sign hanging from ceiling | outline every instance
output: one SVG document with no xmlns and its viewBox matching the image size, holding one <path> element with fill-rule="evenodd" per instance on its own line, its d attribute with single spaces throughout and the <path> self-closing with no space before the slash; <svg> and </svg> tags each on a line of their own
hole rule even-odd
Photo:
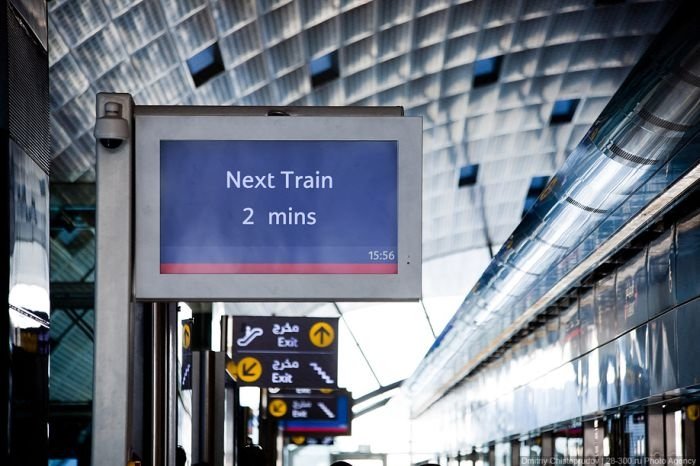
<svg viewBox="0 0 700 466">
<path fill-rule="evenodd" d="M 335 419 L 340 415 L 338 408 L 340 398 L 349 396 L 348 392 L 342 390 L 280 389 L 279 391 L 271 392 L 268 397 L 268 412 L 270 416 L 279 420 L 294 420 L 327 421 Z"/>
<path fill-rule="evenodd" d="M 143 109 L 136 117 L 136 231 L 135 294 L 137 299 L 256 300 L 407 300 L 420 298 L 421 248 L 421 122 L 419 118 L 380 116 L 326 117 L 249 117 L 226 115 L 198 115 L 194 108 L 161 108 Z"/>
<path fill-rule="evenodd" d="M 337 388 L 337 350 L 338 318 L 275 317 L 238 316 L 234 318 L 233 347 L 233 356 L 236 366 L 235 372 L 239 384 L 262 387 L 310 388 Z M 282 412 L 281 406 L 274 412 Z"/>
<path fill-rule="evenodd" d="M 352 396 L 347 390 L 328 391 L 324 390 L 287 390 L 283 389 L 278 392 L 270 394 L 268 400 L 268 414 L 277 419 L 279 427 L 285 436 L 302 435 L 325 436 L 351 435 L 352 413 Z"/>
</svg>

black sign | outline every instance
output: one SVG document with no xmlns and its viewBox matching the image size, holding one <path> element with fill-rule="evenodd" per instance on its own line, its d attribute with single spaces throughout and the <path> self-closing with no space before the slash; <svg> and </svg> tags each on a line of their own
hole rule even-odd
<svg viewBox="0 0 700 466">
<path fill-rule="evenodd" d="M 310 436 L 330 436 L 351 435 L 352 409 L 352 398 L 350 393 L 345 390 L 337 390 L 330 393 L 319 390 L 307 390 L 306 393 L 297 393 L 290 391 L 271 394 L 268 399 L 268 415 L 277 416 L 279 420 L 278 425 L 281 431 L 287 436 L 301 435 Z M 284 415 L 279 414 L 287 408 Z"/>
<path fill-rule="evenodd" d="M 347 397 L 347 392 L 343 391 L 334 391 L 302 389 L 296 390 L 281 390 L 276 393 L 270 393 L 268 400 L 268 412 L 273 418 L 282 419 L 328 420 L 337 419 L 339 415 L 338 408 L 338 398 L 341 396 Z"/>
<path fill-rule="evenodd" d="M 294 387 L 337 388 L 337 318 L 269 317 L 236 317 L 234 321 L 234 359 L 236 363 L 236 375 L 240 384 L 264 387 Z"/>
</svg>

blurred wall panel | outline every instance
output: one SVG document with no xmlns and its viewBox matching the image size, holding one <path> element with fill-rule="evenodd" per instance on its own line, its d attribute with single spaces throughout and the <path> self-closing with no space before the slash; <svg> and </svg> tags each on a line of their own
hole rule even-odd
<svg viewBox="0 0 700 466">
<path fill-rule="evenodd" d="M 675 304 L 674 283 L 672 272 L 675 259 L 674 248 L 674 237 L 675 229 L 671 228 L 649 244 L 647 265 L 648 271 L 648 309 L 650 318 L 660 314 L 667 310 Z"/>
<path fill-rule="evenodd" d="M 0 420 L 3 424 L 0 463 L 10 465 L 47 464 L 49 315 L 50 311 L 48 246 L 49 240 L 49 171 L 50 159 L 48 60 L 46 33 L 46 1 L 6 0 L 0 3 L 0 119 L 0 142 L 2 159 L 2 212 L 8 221 L 3 229 L 4 261 L 1 292 L 7 297 L 7 313 L 3 312 L 0 321 L 3 341 L 0 380 L 0 399 L 7 400 L 0 411 Z"/>
<path fill-rule="evenodd" d="M 677 245 L 676 252 L 676 289 L 677 299 L 679 303 L 683 303 L 699 295 L 700 295 L 700 262 L 698 258 L 700 255 L 700 210 L 697 210 L 680 221 L 677 226 L 676 233 L 676 241 Z"/>
</svg>

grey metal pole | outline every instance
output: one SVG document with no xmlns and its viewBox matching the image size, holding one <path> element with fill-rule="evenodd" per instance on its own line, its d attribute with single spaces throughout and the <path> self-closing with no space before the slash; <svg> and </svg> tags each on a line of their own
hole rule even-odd
<svg viewBox="0 0 700 466">
<path fill-rule="evenodd" d="M 95 345 L 92 459 L 103 466 L 125 466 L 129 458 L 131 423 L 130 415 L 131 341 L 130 334 L 132 279 L 132 179 L 133 167 L 132 142 L 133 101 L 129 94 L 99 93 L 97 97 L 97 121 L 108 116 L 108 109 L 115 121 L 120 118 L 126 121 L 128 130 L 127 137 L 115 148 L 108 148 L 115 144 L 114 140 L 108 142 L 104 134 L 99 134 L 96 148 L 97 168 L 97 187 L 95 323 Z"/>
<path fill-rule="evenodd" d="M 174 466 L 176 459 L 177 437 L 177 388 L 179 383 L 177 373 L 177 357 L 179 348 L 178 339 L 177 304 L 173 302 L 166 304 L 167 318 L 167 361 L 166 384 L 165 384 L 167 400 L 166 423 L 165 429 L 167 433 L 165 458 L 167 466 Z"/>
<path fill-rule="evenodd" d="M 149 307 L 151 318 L 150 384 L 148 388 L 150 400 L 149 430 L 150 434 L 149 438 L 150 464 L 154 466 L 170 466 L 175 464 L 176 439 L 176 406 L 177 332 L 176 307 L 175 303 L 151 303 Z"/>
<path fill-rule="evenodd" d="M 151 317 L 151 335 L 150 388 L 150 465 L 155 466 L 164 466 L 165 440 L 167 438 L 165 409 L 167 401 L 163 399 L 169 395 L 165 389 L 166 355 L 166 333 L 167 317 L 165 313 L 167 305 L 160 303 L 152 303 L 150 307 Z"/>
<path fill-rule="evenodd" d="M 192 430 L 193 434 L 192 445 L 192 463 L 205 462 L 210 463 L 213 459 L 213 425 L 214 405 L 212 385 L 214 381 L 213 366 L 213 353 L 209 351 L 193 351 L 192 385 L 193 389 L 193 415 Z"/>
<path fill-rule="evenodd" d="M 202 351 L 194 351 L 193 356 L 193 434 L 192 463 L 205 462 L 212 466 L 224 466 L 224 433 L 225 411 L 224 387 L 225 367 L 225 356 L 224 352 Z"/>
<path fill-rule="evenodd" d="M 212 389 L 213 393 L 213 428 L 211 434 L 213 438 L 212 460 L 210 464 L 213 466 L 229 466 L 225 464 L 225 441 L 224 437 L 226 416 L 225 401 L 225 352 L 212 352 L 213 366 L 213 385 Z"/>
</svg>

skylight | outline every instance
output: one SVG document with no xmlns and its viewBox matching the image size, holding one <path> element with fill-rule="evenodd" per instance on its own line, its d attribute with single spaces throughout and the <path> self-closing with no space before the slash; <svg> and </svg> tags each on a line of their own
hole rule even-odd
<svg viewBox="0 0 700 466">
<path fill-rule="evenodd" d="M 458 184 L 459 187 L 470 186 L 476 184 L 479 166 L 478 164 L 473 164 L 465 166 L 460 169 L 460 174 Z"/>
<path fill-rule="evenodd" d="M 218 43 L 215 43 L 188 59 L 187 64 L 193 79 L 195 86 L 199 87 L 221 72 L 225 69 L 222 59 Z"/>
<path fill-rule="evenodd" d="M 580 99 L 567 99 L 565 100 L 557 100 L 554 104 L 550 118 L 550 124 L 559 124 L 571 122 L 577 107 Z"/>
<path fill-rule="evenodd" d="M 502 56 L 498 56 L 475 61 L 473 67 L 473 83 L 472 87 L 476 88 L 477 87 L 483 86 L 497 82 L 499 78 L 502 60 Z"/>
<path fill-rule="evenodd" d="M 315 88 L 323 85 L 339 77 L 338 51 L 336 50 L 328 54 L 315 59 L 310 62 L 310 70 L 312 85 Z"/>
</svg>

